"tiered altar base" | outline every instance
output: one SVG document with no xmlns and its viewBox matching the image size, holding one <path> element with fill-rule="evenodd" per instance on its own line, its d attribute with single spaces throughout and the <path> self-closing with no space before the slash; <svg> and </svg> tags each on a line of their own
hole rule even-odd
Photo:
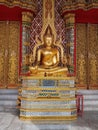
<svg viewBox="0 0 98 130">
<path fill-rule="evenodd" d="M 33 77 L 27 76 L 29 77 L 22 77 L 22 87 L 20 87 L 19 91 L 19 95 L 18 102 L 20 110 L 20 119 L 25 120 L 46 120 L 73 120 L 77 118 L 76 102 L 75 93 L 76 88 L 75 87 L 74 77 L 67 77 L 63 78 L 59 77 L 60 78 L 52 77 L 54 78 L 50 77 Z"/>
</svg>

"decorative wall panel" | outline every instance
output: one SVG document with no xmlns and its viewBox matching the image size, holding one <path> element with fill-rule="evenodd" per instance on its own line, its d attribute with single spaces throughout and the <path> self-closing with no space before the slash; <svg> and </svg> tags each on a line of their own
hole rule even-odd
<svg viewBox="0 0 98 130">
<path fill-rule="evenodd" d="M 75 63 L 76 59 L 75 52 L 76 54 L 75 49 L 75 45 L 76 47 L 75 42 L 75 15 L 70 13 L 69 13 L 64 16 L 65 18 L 66 28 L 65 32 L 66 30 L 66 35 L 65 33 L 66 37 L 66 43 L 67 41 L 66 47 L 67 45 L 66 50 L 68 63 L 68 67 L 70 75 L 76 75 L 76 61 Z"/>
<path fill-rule="evenodd" d="M 78 86 L 81 90 L 81 88 L 94 89 L 98 89 L 98 24 L 77 24 L 76 29 L 77 27 L 77 34 L 76 32 L 77 40 L 77 78 Z"/>
<path fill-rule="evenodd" d="M 9 52 L 8 55 L 9 56 L 8 63 L 8 69 L 9 67 L 8 72 L 8 86 L 17 84 L 18 80 L 18 74 L 19 68 L 18 67 L 19 61 L 18 63 L 19 59 L 19 34 L 20 36 L 19 29 L 19 22 L 11 22 L 9 25 L 9 37 L 8 52 Z"/>
<path fill-rule="evenodd" d="M 9 21 L 11 22 L 6 21 L 2 21 L 1 23 L 0 21 L 0 35 L 1 33 L 0 38 L 0 88 L 10 88 L 17 87 L 18 79 L 18 70 L 19 70 L 18 66 L 19 58 L 19 37 L 20 35 L 19 30 L 19 26 L 20 26 L 19 22 Z"/>
<path fill-rule="evenodd" d="M 0 87 L 2 87 L 3 86 L 5 81 L 4 74 L 5 68 L 4 70 L 5 66 L 5 50 L 6 38 L 5 40 L 6 32 L 6 23 L 4 22 L 0 22 Z"/>
<path fill-rule="evenodd" d="M 77 70 L 76 75 L 78 80 L 78 84 L 79 86 L 77 87 L 82 88 L 87 88 L 87 63 L 86 65 L 87 61 L 86 63 L 87 59 L 87 51 L 86 53 L 87 46 L 86 48 L 87 42 L 87 38 L 86 29 L 86 25 L 84 24 L 77 24 L 76 27 L 77 31 L 76 29 L 76 35 L 77 39 L 76 43 L 77 49 L 76 48 L 77 52 L 76 51 L 77 55 L 77 59 L 76 57 L 77 65 Z"/>
<path fill-rule="evenodd" d="M 32 50 L 33 49 L 35 44 L 36 44 L 36 37 L 37 35 L 40 40 L 40 35 L 42 28 L 42 0 L 38 0 L 37 4 L 38 2 L 38 14 L 37 15 L 32 22 L 31 29 L 31 33 L 30 38 L 31 36 L 31 41 L 30 50 Z M 64 21 L 60 15 L 60 11 L 59 13 L 60 10 L 59 10 L 61 7 L 62 0 L 56 0 L 55 9 L 55 25 L 57 36 L 57 40 L 61 38 L 60 37 L 62 38 L 62 43 L 64 47 L 66 53 L 66 49 L 65 44 L 66 44 L 65 37 L 65 25 Z"/>
<path fill-rule="evenodd" d="M 28 72 L 29 57 L 30 51 L 30 46 L 29 48 L 30 44 L 30 30 L 31 24 L 33 17 L 32 13 L 28 12 L 22 12 L 22 42 L 21 46 L 22 46 L 21 50 L 22 56 L 20 59 L 21 59 L 20 64 L 21 65 L 20 68 L 20 72 L 19 73 L 23 75 L 27 72 Z"/>
<path fill-rule="evenodd" d="M 36 0 L 0 0 L 0 5 L 4 5 L 10 7 L 15 7 L 16 6 L 27 9 L 34 11 L 36 11 Z"/>
<path fill-rule="evenodd" d="M 88 74 L 88 80 L 89 88 L 91 89 L 98 88 L 98 24 L 89 24 L 88 27 L 88 72 L 89 76 Z"/>
<path fill-rule="evenodd" d="M 62 8 L 63 6 L 62 10 L 63 12 L 66 11 L 73 10 L 82 9 L 87 10 L 98 7 L 98 0 L 63 0 L 63 4 Z"/>
</svg>

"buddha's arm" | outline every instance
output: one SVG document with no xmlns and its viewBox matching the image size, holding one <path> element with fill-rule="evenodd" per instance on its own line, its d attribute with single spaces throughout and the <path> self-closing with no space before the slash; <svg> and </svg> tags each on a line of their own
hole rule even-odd
<svg viewBox="0 0 98 130">
<path fill-rule="evenodd" d="M 57 55 L 57 60 L 55 64 L 52 66 L 50 67 L 53 68 L 57 67 L 60 61 L 59 58 L 59 52 L 57 51 L 56 57 Z"/>
<path fill-rule="evenodd" d="M 41 50 L 38 50 L 37 61 L 37 65 L 35 66 L 39 66 L 41 58 Z"/>
<path fill-rule="evenodd" d="M 59 50 L 57 53 L 57 60 L 58 64 L 60 62 L 59 58 L 60 60 Z"/>
</svg>

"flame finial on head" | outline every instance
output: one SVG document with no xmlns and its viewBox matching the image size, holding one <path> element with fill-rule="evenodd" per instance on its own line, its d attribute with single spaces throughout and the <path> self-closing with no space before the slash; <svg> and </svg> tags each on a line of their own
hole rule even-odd
<svg viewBox="0 0 98 130">
<path fill-rule="evenodd" d="M 48 36 L 53 37 L 52 30 L 50 26 L 51 25 L 48 25 L 45 32 L 44 36 Z"/>
</svg>

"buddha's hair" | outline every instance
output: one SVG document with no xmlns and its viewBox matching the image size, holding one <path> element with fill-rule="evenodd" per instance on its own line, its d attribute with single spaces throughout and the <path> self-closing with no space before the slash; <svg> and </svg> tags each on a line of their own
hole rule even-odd
<svg viewBox="0 0 98 130">
<path fill-rule="evenodd" d="M 53 37 L 52 29 L 51 29 L 50 25 L 48 25 L 44 34 L 45 38 L 46 36 Z"/>
</svg>

